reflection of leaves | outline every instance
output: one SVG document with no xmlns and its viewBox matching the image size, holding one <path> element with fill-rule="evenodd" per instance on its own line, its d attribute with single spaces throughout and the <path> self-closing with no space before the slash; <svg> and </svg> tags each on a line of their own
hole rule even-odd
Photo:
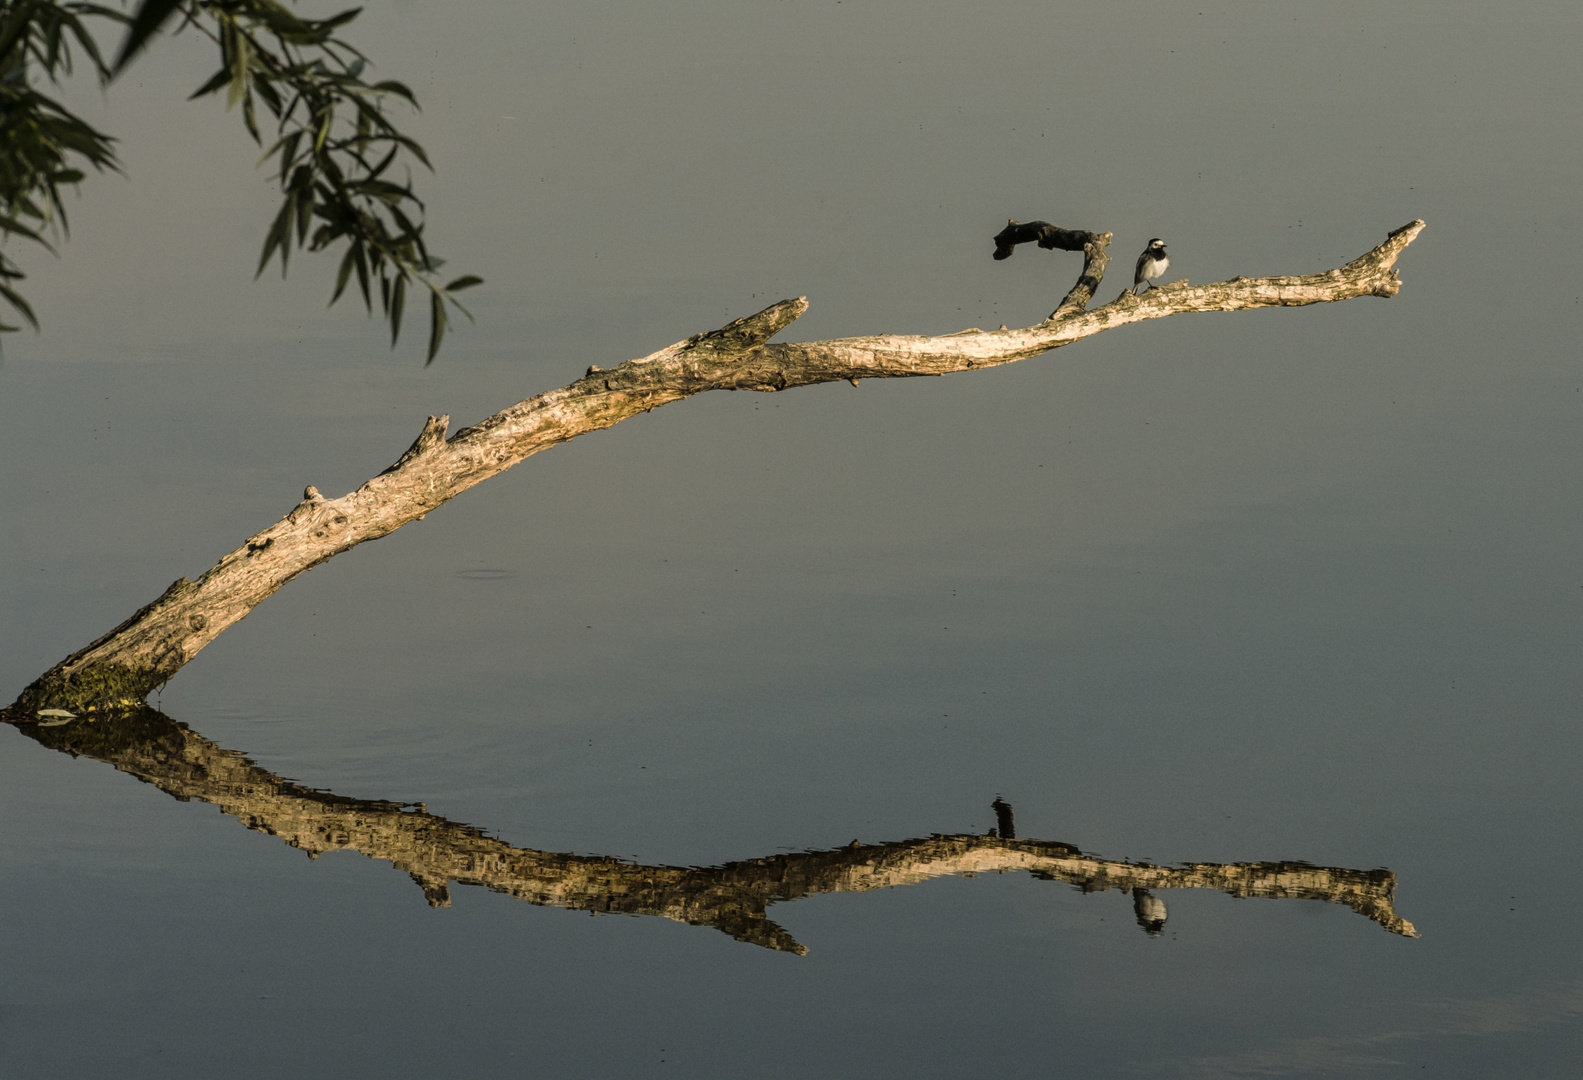
<svg viewBox="0 0 1583 1080">
<path fill-rule="evenodd" d="M 77 714 L 61 709 L 50 708 L 39 710 L 36 714 L 39 719 L 39 727 L 52 727 L 65 725 L 77 718 Z"/>
<path fill-rule="evenodd" d="M 453 294 L 482 282 L 469 274 L 442 285 L 435 275 L 444 262 L 429 251 L 424 238 L 424 206 L 413 190 L 409 173 L 401 183 L 388 174 L 408 158 L 430 168 L 425 150 L 393 125 L 383 106 L 394 97 L 417 107 L 411 90 L 396 80 L 364 81 L 368 59 L 335 34 L 360 12 L 352 8 L 322 20 L 300 18 L 276 0 L 142 0 L 132 17 L 94 4 L 45 0 L 0 1 L 0 94 L 5 108 L 0 131 L 0 240 L 15 234 L 48 246 L 38 229 L 65 221 L 56 190 L 60 184 L 81 182 L 83 173 L 66 167 L 67 154 L 78 154 L 99 170 L 118 168 L 111 140 L 27 85 L 34 68 L 54 82 L 71 70 L 71 40 L 87 55 L 102 83 L 119 73 L 175 15 L 184 17 L 176 32 L 192 26 L 219 46 L 221 67 L 193 93 L 194 99 L 225 90 L 228 110 L 239 105 L 244 125 L 257 144 L 264 145 L 257 104 L 261 101 L 273 123 L 272 140 L 259 164 L 273 160 L 284 199 L 264 238 L 258 274 L 278 255 L 284 275 L 294 247 L 317 251 L 346 242 L 330 303 L 339 299 L 355 270 L 366 309 L 372 310 L 374 280 L 395 345 L 409 284 L 429 289 L 430 330 L 427 363 L 434 359 L 447 327 L 447 302 L 472 319 Z M 114 65 L 107 66 L 81 19 L 92 16 L 127 24 L 128 30 Z M 24 275 L 0 255 L 0 296 L 37 328 L 31 307 L 8 283 Z"/>
</svg>

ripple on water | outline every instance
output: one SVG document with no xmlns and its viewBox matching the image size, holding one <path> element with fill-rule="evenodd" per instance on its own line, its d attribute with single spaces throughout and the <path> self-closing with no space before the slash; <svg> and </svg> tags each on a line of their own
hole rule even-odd
<svg viewBox="0 0 1583 1080">
<path fill-rule="evenodd" d="M 457 572 L 455 576 L 463 579 L 475 581 L 496 581 L 517 577 L 517 572 L 513 570 L 500 568 L 477 568 Z"/>
</svg>

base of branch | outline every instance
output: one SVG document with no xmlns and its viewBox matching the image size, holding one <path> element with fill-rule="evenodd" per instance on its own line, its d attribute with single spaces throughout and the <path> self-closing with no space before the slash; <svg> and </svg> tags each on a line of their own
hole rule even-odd
<svg viewBox="0 0 1583 1080">
<path fill-rule="evenodd" d="M 17 722 L 28 716 L 35 716 L 40 709 L 63 709 L 82 715 L 96 714 L 105 715 L 144 708 L 147 696 L 164 684 L 167 678 L 152 667 L 138 669 L 122 665 L 96 665 L 68 677 L 47 673 L 26 688 L 12 705 L 4 710 L 7 719 Z"/>
</svg>

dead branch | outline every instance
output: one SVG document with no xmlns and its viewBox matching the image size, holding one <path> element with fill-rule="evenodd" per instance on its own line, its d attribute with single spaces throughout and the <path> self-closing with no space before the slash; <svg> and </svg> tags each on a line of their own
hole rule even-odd
<svg viewBox="0 0 1583 1080">
<path fill-rule="evenodd" d="M 1393 265 L 1425 225 L 1415 220 L 1346 266 L 1312 275 L 1234 279 L 1196 287 L 1183 279 L 1088 310 L 1105 271 L 1111 234 L 1063 230 L 1042 222 L 1010 226 L 996 238 L 998 259 L 1022 242 L 1085 252 L 1085 267 L 1075 286 L 1045 321 L 1022 329 L 970 330 L 939 336 L 881 335 L 789 344 L 768 342 L 807 309 L 807 298 L 787 299 L 711 333 L 700 334 L 606 371 L 595 367 L 567 387 L 533 396 L 447 438 L 449 417 L 430 417 L 414 443 L 391 467 L 341 498 L 327 499 L 310 485 L 296 508 L 225 556 L 195 582 L 179 578 L 165 593 L 108 633 L 56 665 L 25 689 L 11 709 L 29 712 L 52 706 L 81 711 L 105 710 L 144 700 L 218 635 L 291 579 L 342 551 L 385 535 L 537 452 L 668 403 L 712 390 L 776 391 L 827 382 L 943 375 L 1020 361 L 1116 327 L 1175 314 L 1308 305 L 1366 296 L 1393 297 L 1401 287 Z"/>
<path fill-rule="evenodd" d="M 409 874 L 433 906 L 449 906 L 451 882 L 482 887 L 537 905 L 591 912 L 657 916 L 721 930 L 739 940 L 801 955 L 808 950 L 765 915 L 769 905 L 827 892 L 859 892 L 915 884 L 943 876 L 1026 871 L 1041 879 L 1072 884 L 1085 892 L 1191 888 L 1217 890 L 1239 897 L 1316 899 L 1345 905 L 1393 933 L 1413 937 L 1416 930 L 1393 910 L 1395 874 L 1283 862 L 1165 866 L 1099 859 L 1067 844 L 1002 836 L 951 835 L 777 855 L 704 868 L 633 864 L 613 857 L 555 853 L 513 846 L 474 827 L 429 814 L 424 806 L 343 797 L 294 784 L 217 745 L 152 708 L 133 709 L 111 724 L 83 719 L 56 728 L 18 722 L 20 731 L 46 747 L 103 761 L 182 800 L 206 801 L 255 830 L 268 833 L 315 858 L 328 851 L 359 851 Z M 999 809 L 1005 834 L 1011 811 Z M 1162 904 L 1149 913 L 1163 922 Z"/>
</svg>

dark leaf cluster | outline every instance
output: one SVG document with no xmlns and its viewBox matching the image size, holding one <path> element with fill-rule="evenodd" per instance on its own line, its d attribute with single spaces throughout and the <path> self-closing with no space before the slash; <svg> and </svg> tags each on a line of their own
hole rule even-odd
<svg viewBox="0 0 1583 1080">
<path fill-rule="evenodd" d="M 0 121 L 0 208 L 5 212 L 5 230 L 47 244 L 38 228 L 64 219 L 56 188 L 84 177 L 66 161 L 74 153 L 99 170 L 117 168 L 112 141 L 30 87 L 35 70 L 54 83 L 71 70 L 71 41 L 89 57 L 100 80 L 108 81 L 138 55 L 157 32 L 172 25 L 176 34 L 190 29 L 209 38 L 219 50 L 220 67 L 191 97 L 223 93 L 257 144 L 269 143 L 260 163 L 273 163 L 283 200 L 263 242 L 258 274 L 278 255 L 283 275 L 294 247 L 317 252 L 345 243 L 331 302 L 338 300 L 354 276 L 369 311 L 376 293 L 396 344 L 410 287 L 427 290 L 430 326 L 427 357 L 432 363 L 447 329 L 447 303 L 468 314 L 453 294 L 482 282 L 471 274 L 442 283 L 437 275 L 444 261 L 430 251 L 424 237 L 424 206 L 412 187 L 409 161 L 430 167 L 424 148 L 397 128 L 385 106 L 396 98 L 416 108 L 412 92 L 398 81 L 364 79 L 372 64 L 337 33 L 361 11 L 353 8 L 323 19 L 302 18 L 276 0 L 143 0 L 131 16 L 95 5 L 44 0 L 0 0 L 0 47 L 5 83 L 5 114 Z M 114 65 L 106 66 L 82 18 L 110 19 L 128 27 Z M 4 297 L 36 326 L 31 310 L 9 284 L 21 275 L 10 262 L 2 262 Z"/>
<path fill-rule="evenodd" d="M 36 0 L 3 0 L 0 4 L 0 244 L 17 238 L 54 250 L 49 235 L 65 236 L 69 223 L 59 188 L 83 181 L 82 164 L 100 171 L 117 168 L 112 137 L 99 132 L 32 84 L 31 73 L 40 71 L 53 86 L 72 72 L 78 52 L 102 83 L 111 74 L 84 19 L 97 18 L 125 22 L 123 13 L 88 3 L 53 3 Z M 0 294 L 9 308 L 37 330 L 39 320 L 16 286 L 26 277 L 9 252 L 0 246 Z M 0 331 L 14 331 L 20 328 L 0 320 Z"/>
</svg>

